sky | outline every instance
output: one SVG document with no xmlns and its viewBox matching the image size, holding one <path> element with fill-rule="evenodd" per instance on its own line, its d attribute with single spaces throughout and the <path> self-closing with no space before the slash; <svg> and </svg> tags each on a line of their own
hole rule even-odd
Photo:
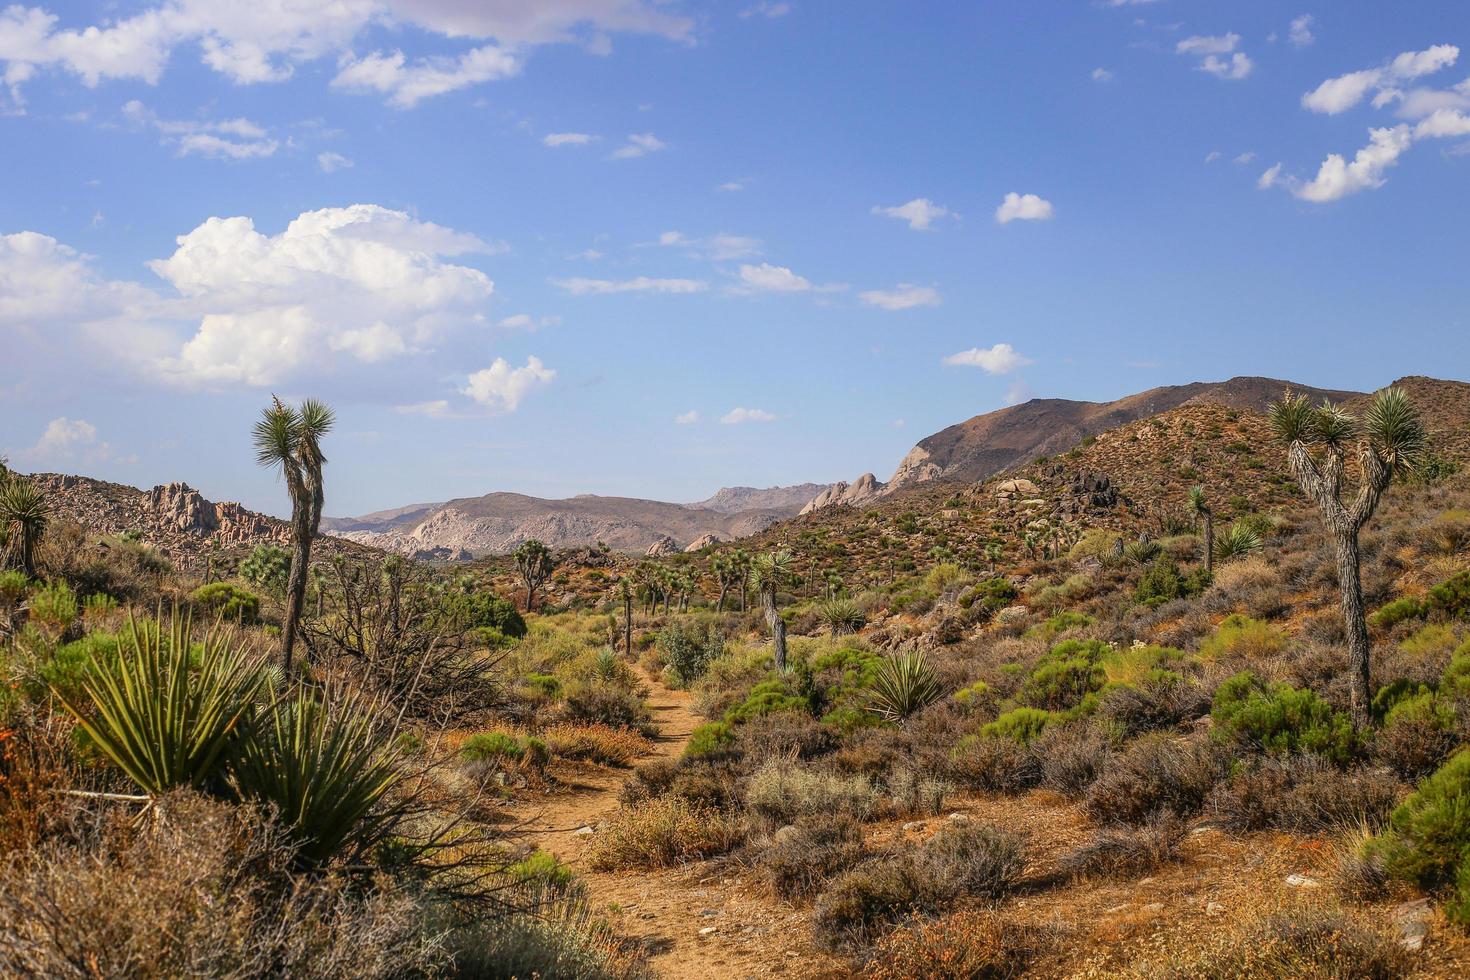
<svg viewBox="0 0 1470 980">
<path fill-rule="evenodd" d="M 1470 4 L 1325 0 L 1088 0 L 1018 3 L 612 0 L 158 0 L 94 3 L 0 6 L 0 451 L 20 470 L 74 472 L 142 487 L 175 480 L 276 515 L 290 509 L 278 476 L 254 465 L 249 426 L 271 397 L 326 399 L 339 418 L 327 442 L 329 515 L 508 490 L 558 498 L 585 492 L 694 501 L 725 487 L 887 476 L 912 444 L 946 425 L 1035 396 L 1106 400 L 1154 386 L 1253 374 L 1336 388 L 1373 389 L 1409 373 L 1470 379 L 1465 223 L 1470 192 Z"/>
</svg>

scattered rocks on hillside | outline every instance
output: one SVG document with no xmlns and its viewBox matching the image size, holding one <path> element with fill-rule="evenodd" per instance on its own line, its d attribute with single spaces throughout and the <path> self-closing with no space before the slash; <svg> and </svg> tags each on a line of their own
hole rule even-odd
<svg viewBox="0 0 1470 980">
<path fill-rule="evenodd" d="M 678 554 L 680 549 L 676 541 L 671 537 L 664 535 L 652 543 L 645 552 L 645 557 L 661 557 Z"/>
<path fill-rule="evenodd" d="M 558 565 L 586 568 L 606 568 L 615 565 L 615 560 L 609 552 L 596 548 L 582 547 L 566 550 L 558 559 Z"/>
<path fill-rule="evenodd" d="M 1035 483 L 1028 479 L 1008 479 L 997 484 L 992 493 L 997 499 L 1006 500 L 1021 498 L 1034 498 L 1042 492 Z"/>
</svg>

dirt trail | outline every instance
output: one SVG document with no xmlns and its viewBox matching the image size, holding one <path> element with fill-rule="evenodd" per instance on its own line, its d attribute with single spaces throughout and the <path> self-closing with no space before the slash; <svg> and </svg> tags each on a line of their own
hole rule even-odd
<svg viewBox="0 0 1470 980">
<path fill-rule="evenodd" d="M 553 854 L 577 868 L 586 883 L 593 912 L 607 917 L 618 933 L 643 945 L 658 976 L 672 978 L 735 978 L 772 975 L 805 976 L 819 972 L 830 976 L 832 961 L 815 953 L 809 942 L 808 913 L 777 901 L 739 868 L 716 873 L 707 865 L 633 872 L 591 872 L 583 859 L 589 837 L 575 831 L 611 819 L 619 809 L 619 794 L 629 772 L 597 766 L 581 766 L 571 776 L 568 791 L 549 798 L 524 825 L 521 839 Z M 692 695 L 671 689 L 650 675 L 647 702 L 657 730 L 655 756 L 677 759 L 701 718 L 692 711 Z"/>
</svg>

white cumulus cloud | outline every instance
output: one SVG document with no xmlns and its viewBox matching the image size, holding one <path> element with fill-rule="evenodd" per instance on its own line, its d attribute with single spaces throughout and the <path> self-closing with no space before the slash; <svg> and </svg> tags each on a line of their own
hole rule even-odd
<svg viewBox="0 0 1470 980">
<path fill-rule="evenodd" d="M 776 420 L 777 416 L 771 412 L 761 409 L 755 408 L 735 407 L 720 418 L 721 423 L 729 425 L 750 422 L 771 422 Z"/>
<path fill-rule="evenodd" d="M 1016 220 L 1050 220 L 1054 215 L 1053 203 L 1034 194 L 1022 194 L 1011 192 L 1006 194 L 995 215 L 997 223 L 1006 224 Z"/>
<path fill-rule="evenodd" d="M 543 145 L 550 147 L 573 146 L 580 146 L 589 144 L 597 139 L 595 135 L 577 132 L 563 132 L 546 134 L 542 139 Z"/>
<path fill-rule="evenodd" d="M 918 198 L 896 206 L 873 206 L 871 213 L 903 220 L 914 230 L 931 230 L 933 223 L 951 214 L 948 209 L 925 198 Z"/>
<path fill-rule="evenodd" d="M 891 311 L 899 311 L 913 308 L 939 305 L 942 301 L 939 293 L 935 288 L 902 283 L 892 290 L 869 290 L 858 293 L 858 297 L 863 303 Z"/>
<path fill-rule="evenodd" d="M 575 295 L 600 295 L 633 292 L 646 292 L 676 294 L 684 294 L 700 292 L 706 289 L 708 284 L 703 281 L 684 278 L 654 278 L 640 276 L 624 280 L 613 280 L 575 277 L 552 280 L 553 284 Z"/>
<path fill-rule="evenodd" d="M 700 413 L 696 410 L 689 410 L 689 411 L 676 415 L 673 421 L 679 425 L 689 425 L 697 423 L 700 419 Z"/>
<path fill-rule="evenodd" d="M 788 268 L 764 263 L 758 265 L 740 265 L 739 273 L 742 283 L 754 290 L 774 292 L 802 292 L 811 290 L 813 286 L 811 282 Z"/>
<path fill-rule="evenodd" d="M 1424 50 L 1400 53 L 1386 65 L 1352 72 L 1325 80 L 1317 88 L 1301 97 L 1303 107 L 1314 112 L 1331 115 L 1339 114 L 1358 105 L 1370 91 L 1376 92 L 1375 107 L 1380 107 L 1402 96 L 1396 85 L 1442 70 L 1454 64 L 1458 57 L 1459 47 L 1449 44 L 1438 44 Z"/>
<path fill-rule="evenodd" d="M 1308 46 L 1314 43 L 1316 39 L 1312 29 L 1314 18 L 1312 14 L 1304 14 L 1297 17 L 1290 22 L 1288 33 L 1288 40 L 1294 46 L 1300 48 Z"/>
<path fill-rule="evenodd" d="M 628 159 L 635 158 L 666 149 L 669 145 L 651 133 L 628 135 L 625 143 L 611 153 L 612 159 Z"/>
<path fill-rule="evenodd" d="M 998 343 L 989 348 L 973 348 L 947 356 L 942 363 L 948 366 L 964 366 L 977 367 L 990 374 L 999 375 L 1011 373 L 1035 362 L 1017 352 L 1009 343 Z"/>
<path fill-rule="evenodd" d="M 339 170 L 350 168 L 354 166 L 354 161 L 341 154 L 329 151 L 317 154 L 318 167 L 324 173 L 333 173 Z"/>
<path fill-rule="evenodd" d="M 1238 80 L 1247 77 L 1253 70 L 1253 62 L 1244 52 L 1237 49 L 1241 40 L 1240 35 L 1232 32 L 1217 36 L 1196 35 L 1184 39 L 1176 43 L 1176 53 L 1198 57 L 1197 69 L 1223 79 Z"/>
<path fill-rule="evenodd" d="M 524 366 L 513 368 L 504 358 L 497 358 L 489 367 L 470 374 L 462 393 L 478 404 L 496 413 L 513 413 L 527 395 L 535 389 L 551 383 L 556 377 L 556 371 L 545 367 L 539 358 L 531 355 Z"/>
</svg>

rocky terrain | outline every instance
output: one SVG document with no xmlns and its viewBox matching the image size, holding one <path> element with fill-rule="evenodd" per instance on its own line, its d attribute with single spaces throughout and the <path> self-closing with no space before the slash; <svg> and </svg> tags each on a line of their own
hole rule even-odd
<svg viewBox="0 0 1470 980">
<path fill-rule="evenodd" d="M 924 438 L 908 452 L 887 484 L 866 473 L 849 487 L 839 484 L 809 502 L 803 512 L 839 504 L 863 506 L 904 489 L 933 480 L 978 481 L 1040 457 L 1063 452 L 1104 431 L 1184 405 L 1216 405 L 1238 410 L 1262 411 L 1289 387 L 1318 399 L 1351 400 L 1360 393 L 1315 388 L 1269 378 L 1239 377 L 1222 382 L 1205 382 L 1159 387 L 1106 403 L 1055 399 L 1036 399 L 970 418 Z"/>
<path fill-rule="evenodd" d="M 745 537 L 795 515 L 821 484 L 804 485 L 763 489 L 740 487 L 722 489 L 706 501 L 686 504 L 588 494 L 557 500 L 512 493 L 495 493 L 438 504 L 416 505 L 355 518 L 324 521 L 324 528 L 342 538 L 431 560 L 455 560 L 510 551 L 532 537 L 555 549 L 605 546 L 619 552 L 664 554 L 703 548 L 717 541 Z"/>
</svg>

